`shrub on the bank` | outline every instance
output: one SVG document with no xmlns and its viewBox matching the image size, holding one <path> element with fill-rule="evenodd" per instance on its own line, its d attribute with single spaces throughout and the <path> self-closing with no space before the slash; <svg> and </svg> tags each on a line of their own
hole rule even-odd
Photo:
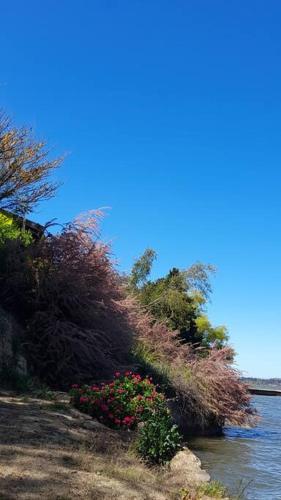
<svg viewBox="0 0 281 500">
<path fill-rule="evenodd" d="M 176 398 L 178 408 L 187 422 L 195 423 L 199 429 L 207 427 L 211 424 L 221 426 L 227 421 L 238 425 L 252 423 L 254 412 L 250 404 L 250 395 L 245 384 L 241 381 L 239 372 L 232 366 L 233 351 L 229 346 L 219 350 L 212 348 L 207 354 L 181 342 L 176 332 L 169 331 L 165 325 L 153 321 L 149 314 L 144 314 L 136 302 L 132 299 L 128 308 L 130 321 L 137 334 L 137 340 L 135 346 L 135 354 L 138 361 L 145 371 L 153 373 L 158 378 L 159 382 L 164 383 L 167 393 Z"/>
<path fill-rule="evenodd" d="M 91 386 L 74 384 L 70 390 L 71 400 L 72 404 L 80 410 L 96 418 L 106 425 L 115 428 L 135 428 L 139 422 L 143 422 L 153 413 L 155 408 L 166 407 L 163 395 L 157 392 L 156 387 L 148 377 L 143 378 L 139 375 L 129 371 L 122 375 L 117 372 L 113 381 L 108 383 L 96 384 Z"/>
<path fill-rule="evenodd" d="M 173 424 L 172 418 L 165 402 L 163 401 L 157 401 L 140 431 L 137 441 L 137 450 L 144 460 L 153 464 L 163 464 L 169 461 L 173 457 L 180 447 L 181 438 L 177 426 Z"/>
<path fill-rule="evenodd" d="M 29 245 L 32 241 L 32 234 L 27 230 L 22 229 L 18 225 L 13 219 L 13 218 L 0 212 L 0 245 L 5 244 L 7 240 L 18 240 L 24 245 Z"/>
<path fill-rule="evenodd" d="M 228 495 L 227 489 L 225 488 L 223 484 L 218 481 L 212 481 L 209 483 L 204 483 L 198 487 L 198 493 L 203 496 L 204 495 L 214 498 L 221 499 L 226 498 Z"/>
<path fill-rule="evenodd" d="M 179 494 L 181 500 L 192 500 L 199 499 L 207 497 L 221 499 L 228 497 L 228 493 L 226 488 L 218 481 L 212 481 L 208 483 L 204 483 L 200 485 L 196 488 L 196 492 L 191 493 L 189 489 L 184 488 L 180 490 Z"/>
<path fill-rule="evenodd" d="M 126 364 L 132 341 L 132 335 L 127 319 L 127 313 L 122 305 L 123 294 L 119 277 L 111 263 L 109 247 L 100 242 L 97 227 L 98 214 L 94 214 L 85 220 L 79 220 L 65 226 L 58 235 L 47 237 L 24 248 L 19 241 L 9 241 L 0 248 L 0 276 L 1 280 L 0 297 L 1 303 L 16 316 L 25 329 L 24 343 L 29 364 L 34 374 L 53 387 L 66 387 L 73 380 L 80 382 L 96 378 L 109 377 L 122 363 Z"/>
<path fill-rule="evenodd" d="M 96 384 L 91 386 L 74 384 L 70 391 L 71 403 L 81 411 L 90 415 L 109 427 L 116 429 L 136 429 L 139 423 L 143 423 L 136 442 L 136 448 L 141 457 L 149 463 L 162 464 L 170 460 L 179 448 L 180 444 L 180 436 L 176 425 L 173 425 L 172 419 L 167 404 L 163 395 L 157 391 L 157 387 L 152 383 L 152 379 L 147 377 L 143 378 L 138 374 L 127 372 L 123 375 L 117 372 L 113 381 L 108 383 Z"/>
</svg>

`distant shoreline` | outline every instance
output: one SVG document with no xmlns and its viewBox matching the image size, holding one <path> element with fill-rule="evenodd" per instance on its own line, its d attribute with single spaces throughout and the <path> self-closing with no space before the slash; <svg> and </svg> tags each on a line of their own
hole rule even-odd
<svg viewBox="0 0 281 500">
<path fill-rule="evenodd" d="M 243 382 L 244 382 L 251 386 L 251 388 L 259 390 L 276 391 L 281 391 L 281 379 L 277 378 L 272 378 L 266 379 L 250 377 L 242 377 Z"/>
</svg>

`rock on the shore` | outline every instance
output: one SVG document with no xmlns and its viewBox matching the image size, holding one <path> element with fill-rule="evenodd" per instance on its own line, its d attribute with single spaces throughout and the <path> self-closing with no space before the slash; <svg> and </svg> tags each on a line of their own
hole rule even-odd
<svg viewBox="0 0 281 500">
<path fill-rule="evenodd" d="M 181 452 L 180 450 L 171 461 L 170 464 L 170 469 L 172 474 L 172 478 L 178 483 L 187 484 L 197 485 L 201 483 L 210 481 L 210 476 L 206 471 L 201 468 L 201 461 L 188 448 L 184 448 Z"/>
</svg>

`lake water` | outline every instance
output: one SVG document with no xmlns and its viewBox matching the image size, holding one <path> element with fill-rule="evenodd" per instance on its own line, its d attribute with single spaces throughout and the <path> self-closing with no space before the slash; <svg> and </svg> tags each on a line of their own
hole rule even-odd
<svg viewBox="0 0 281 500">
<path fill-rule="evenodd" d="M 219 480 L 227 486 L 232 494 L 242 493 L 243 487 L 247 487 L 241 498 L 252 500 L 281 500 L 281 397 L 255 396 L 252 402 L 257 409 L 261 419 L 254 429 L 227 428 L 223 437 L 207 438 L 197 438 L 189 443 L 190 447 L 202 461 L 202 465 L 210 474 L 212 478 Z"/>
</svg>

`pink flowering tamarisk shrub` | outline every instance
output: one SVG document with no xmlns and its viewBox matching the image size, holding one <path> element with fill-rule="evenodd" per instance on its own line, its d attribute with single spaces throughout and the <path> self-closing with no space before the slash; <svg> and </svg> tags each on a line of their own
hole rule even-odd
<svg viewBox="0 0 281 500">
<path fill-rule="evenodd" d="M 139 374 L 135 374 L 129 371 L 122 375 L 118 372 L 115 373 L 115 377 L 113 381 L 106 383 L 91 385 L 93 386 L 73 384 L 70 391 L 71 403 L 78 409 L 96 418 L 107 426 L 117 429 L 123 428 L 132 429 L 136 427 L 139 422 L 143 422 L 147 420 L 153 412 L 156 407 L 160 405 L 165 406 L 164 396 L 157 391 L 157 387 L 152 383 L 152 379 L 147 377 L 142 378 Z"/>
<path fill-rule="evenodd" d="M 132 325 L 137 333 L 137 340 L 135 346 L 135 354 L 140 363 L 164 380 L 168 391 L 171 396 L 176 407 L 176 412 L 180 418 L 181 422 L 186 421 L 186 428 L 193 423 L 192 427 L 197 427 L 197 431 L 208 430 L 211 426 L 221 428 L 226 422 L 236 425 L 255 424 L 255 411 L 251 405 L 251 398 L 246 385 L 242 382 L 240 372 L 233 367 L 233 350 L 229 346 L 219 350 L 215 348 L 205 351 L 181 342 L 176 332 L 171 332 L 165 324 L 154 321 L 148 313 L 145 314 L 134 298 L 128 300 L 128 315 Z"/>
<path fill-rule="evenodd" d="M 1 280 L 0 295 L 1 304 L 14 314 L 24 328 L 24 346 L 29 365 L 33 373 L 53 388 L 68 388 L 71 381 L 80 382 L 111 377 L 117 368 L 128 365 L 128 358 L 133 338 L 132 331 L 127 319 L 127 312 L 121 304 L 125 294 L 120 284 L 121 280 L 112 263 L 109 247 L 100 241 L 98 226 L 100 213 L 94 212 L 85 218 L 81 218 L 64 226 L 58 234 L 44 237 L 25 248 L 17 241 L 12 241 L 5 247 L 0 249 L 0 276 Z"/>
<path fill-rule="evenodd" d="M 193 391 L 199 394 L 201 398 L 200 405 L 202 414 L 211 415 L 219 422 L 223 423 L 227 422 L 233 425 L 241 425 L 254 423 L 256 420 L 255 416 L 256 414 L 250 403 L 251 397 L 248 391 L 248 386 L 241 381 L 241 374 L 233 365 L 231 348 L 225 346 L 222 350 L 212 349 L 207 357 L 196 357 L 190 364 L 192 376 Z"/>
</svg>

